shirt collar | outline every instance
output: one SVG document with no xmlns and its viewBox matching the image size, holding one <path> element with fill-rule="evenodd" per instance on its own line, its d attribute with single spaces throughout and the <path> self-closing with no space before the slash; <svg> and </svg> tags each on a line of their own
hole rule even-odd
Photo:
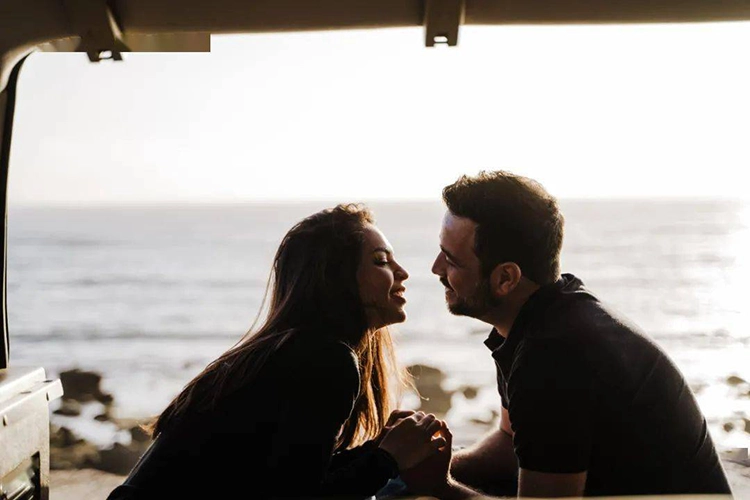
<svg viewBox="0 0 750 500">
<path fill-rule="evenodd" d="M 580 280 L 571 274 L 564 274 L 556 282 L 542 286 L 533 293 L 522 306 L 514 321 L 507 338 L 503 337 L 494 327 L 484 343 L 492 352 L 492 356 L 499 362 L 513 354 L 515 347 L 523 336 L 523 332 L 530 321 L 539 317 L 543 310 L 558 297 L 564 288 L 571 286 L 581 286 Z"/>
</svg>

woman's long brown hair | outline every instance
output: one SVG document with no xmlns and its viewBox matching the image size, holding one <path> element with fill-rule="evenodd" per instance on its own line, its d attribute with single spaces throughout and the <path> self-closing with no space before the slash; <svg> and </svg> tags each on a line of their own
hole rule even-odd
<svg viewBox="0 0 750 500">
<path fill-rule="evenodd" d="M 294 226 L 284 237 L 276 253 L 267 291 L 271 298 L 266 319 L 257 330 L 248 332 L 238 343 L 212 362 L 182 390 L 149 428 L 155 438 L 184 416 L 209 412 L 226 397 L 241 387 L 252 384 L 264 364 L 286 341 L 297 335 L 318 335 L 322 332 L 349 345 L 358 356 L 361 382 L 360 391 L 352 412 L 337 440 L 337 449 L 345 449 L 375 437 L 385 423 L 390 411 L 391 401 L 388 378 L 393 377 L 402 384 L 407 383 L 406 372 L 396 369 L 392 341 L 387 328 L 372 331 L 368 329 L 356 279 L 366 225 L 375 223 L 371 213 L 364 205 L 346 204 L 321 211 L 306 218 Z"/>
</svg>

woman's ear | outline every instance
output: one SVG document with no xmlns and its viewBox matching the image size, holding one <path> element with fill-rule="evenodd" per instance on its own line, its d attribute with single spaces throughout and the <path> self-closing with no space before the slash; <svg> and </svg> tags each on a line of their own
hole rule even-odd
<svg viewBox="0 0 750 500">
<path fill-rule="evenodd" d="M 522 273 L 520 268 L 515 262 L 505 262 L 497 265 L 493 270 L 490 276 L 490 285 L 492 293 L 497 297 L 506 297 L 514 291 L 520 282 L 522 277 Z"/>
</svg>

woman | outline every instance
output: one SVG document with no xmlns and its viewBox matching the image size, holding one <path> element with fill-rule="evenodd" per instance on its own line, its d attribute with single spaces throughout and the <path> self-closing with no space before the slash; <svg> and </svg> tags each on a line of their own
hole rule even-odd
<svg viewBox="0 0 750 500">
<path fill-rule="evenodd" d="M 366 497 L 374 494 L 391 478 L 435 453 L 446 441 L 434 436 L 444 424 L 433 416 L 410 412 L 394 412 L 388 422 L 390 395 L 388 379 L 399 374 L 394 370 L 392 344 L 386 326 L 406 320 L 403 283 L 409 275 L 395 260 L 387 240 L 375 226 L 371 213 L 361 205 L 340 205 L 305 218 L 286 234 L 274 258 L 271 299 L 266 321 L 194 378 L 160 415 L 151 430 L 155 440 L 123 484 L 110 494 L 109 500 L 152 498 L 262 498 L 332 496 Z"/>
</svg>

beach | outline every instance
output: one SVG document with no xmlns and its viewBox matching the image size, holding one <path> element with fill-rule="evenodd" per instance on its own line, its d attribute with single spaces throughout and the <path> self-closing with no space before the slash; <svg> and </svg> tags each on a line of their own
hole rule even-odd
<svg viewBox="0 0 750 500">
<path fill-rule="evenodd" d="M 80 424 L 91 418 L 89 424 L 118 429 L 120 440 L 112 445 L 98 445 L 81 438 L 67 427 L 52 424 L 51 443 L 51 500 L 90 499 L 105 499 L 108 493 L 123 480 L 150 443 L 150 438 L 140 425 L 146 422 L 133 419 L 119 419 L 111 414 L 115 398 L 101 390 L 101 374 L 71 370 L 60 375 L 67 392 L 54 414 L 70 418 L 69 422 Z M 415 376 L 416 386 L 422 397 L 421 404 L 413 408 L 435 413 L 443 419 L 450 413 L 453 397 L 459 397 L 471 400 L 477 397 L 476 388 L 465 387 L 458 391 L 446 391 L 443 387 L 445 376 L 439 369 L 423 365 L 411 365 L 408 370 Z M 750 499 L 750 458 L 746 447 L 730 449 L 719 447 L 720 455 L 736 500 Z M 461 447 L 468 446 L 499 425 L 497 412 L 493 412 L 491 418 L 485 420 L 473 419 L 455 426 L 447 419 L 454 435 L 454 445 Z"/>
<path fill-rule="evenodd" d="M 64 470 L 52 471 L 50 478 L 51 483 L 50 500 L 105 500 L 110 491 L 124 480 L 124 476 L 117 475 L 90 469 L 81 470 Z M 750 499 L 750 467 L 732 462 L 725 461 L 724 465 L 736 500 Z"/>
<path fill-rule="evenodd" d="M 248 332 L 261 307 L 274 251 L 286 230 L 302 217 L 331 204 L 317 203 L 202 206 L 63 208 L 12 208 L 8 221 L 8 305 L 11 366 L 43 366 L 51 379 L 78 372 L 91 387 L 81 396 L 51 404 L 53 435 L 59 445 L 53 463 L 61 492 L 74 487 L 76 470 L 92 475 L 90 485 L 101 481 L 92 467 L 121 476 L 146 443 L 136 425 L 159 412 L 190 379 Z M 748 449 L 750 442 L 750 321 L 743 293 L 750 278 L 750 206 L 730 200 L 652 200 L 561 200 L 567 226 L 562 261 L 563 271 L 577 275 L 601 300 L 628 317 L 668 354 L 684 375 L 707 420 L 711 435 L 720 450 Z M 445 307 L 442 286 L 429 269 L 436 253 L 443 206 L 432 202 L 372 202 L 375 215 L 401 263 L 411 273 L 406 285 L 408 321 L 392 329 L 399 361 L 406 367 L 418 368 L 423 377 L 422 398 L 406 392 L 399 406 L 439 412 L 455 430 L 460 445 L 467 445 L 496 423 L 499 405 L 493 361 L 483 343 L 490 329 L 478 320 L 450 315 Z M 742 466 L 726 468 L 740 482 L 746 475 Z M 66 395 L 76 394 L 67 381 Z"/>
</svg>

